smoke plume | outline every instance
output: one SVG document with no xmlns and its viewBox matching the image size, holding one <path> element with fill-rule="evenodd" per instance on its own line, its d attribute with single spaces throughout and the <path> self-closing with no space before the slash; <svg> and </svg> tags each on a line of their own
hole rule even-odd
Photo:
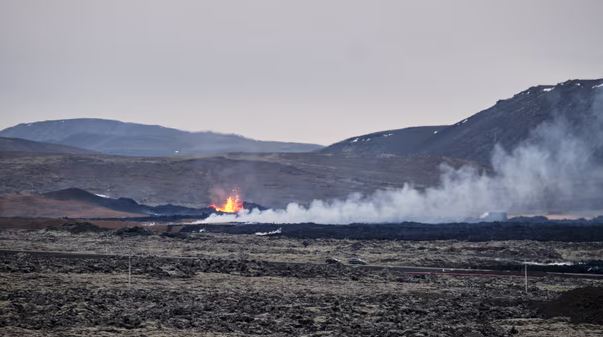
<svg viewBox="0 0 603 337">
<path fill-rule="evenodd" d="M 603 104 L 600 95 L 593 103 L 591 111 L 578 117 L 552 113 L 554 117 L 533 130 L 528 138 L 513 150 L 507 151 L 498 146 L 493 150 L 491 162 L 493 170 L 488 173 L 479 172 L 476 168 L 466 166 L 456 169 L 443 165 L 439 186 L 418 190 L 409 184 L 400 189 L 381 190 L 369 195 L 352 194 L 345 199 L 328 201 L 316 200 L 306 207 L 292 202 L 284 209 L 256 210 L 245 210 L 236 215 L 213 215 L 203 222 L 226 222 L 230 221 L 272 223 L 298 223 L 309 222 L 329 224 L 366 223 L 381 223 L 411 221 L 430 223 L 464 221 L 477 217 L 484 212 L 495 211 L 542 213 L 549 211 L 569 211 L 596 207 L 603 194 L 603 171 L 599 159 L 603 141 Z"/>
</svg>

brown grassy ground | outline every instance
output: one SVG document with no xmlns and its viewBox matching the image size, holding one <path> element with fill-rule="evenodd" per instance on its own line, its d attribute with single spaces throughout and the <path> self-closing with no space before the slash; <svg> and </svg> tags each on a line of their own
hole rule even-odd
<svg viewBox="0 0 603 337">
<path fill-rule="evenodd" d="M 22 217 L 43 218 L 64 217 L 77 218 L 81 217 L 96 218 L 113 218 L 143 216 L 145 215 L 135 213 L 118 211 L 81 201 L 73 200 L 57 200 L 45 197 L 39 194 L 23 193 L 7 194 L 0 197 L 0 216 L 5 217 Z"/>
</svg>

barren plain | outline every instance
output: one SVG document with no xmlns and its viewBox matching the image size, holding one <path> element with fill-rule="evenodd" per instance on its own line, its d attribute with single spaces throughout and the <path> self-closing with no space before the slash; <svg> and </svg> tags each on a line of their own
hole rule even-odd
<svg viewBox="0 0 603 337">
<path fill-rule="evenodd" d="M 5 229 L 0 234 L 0 336 L 46 336 L 51 335 L 74 336 L 344 336 L 601 336 L 603 327 L 595 323 L 600 304 L 585 310 L 557 316 L 546 310 L 565 291 L 593 286 L 595 297 L 603 285 L 603 278 L 549 274 L 529 275 L 527 294 L 522 274 L 465 274 L 461 271 L 448 273 L 434 272 L 435 267 L 469 268 L 498 261 L 575 262 L 600 259 L 603 254 L 603 242 L 580 243 L 519 241 L 466 242 L 462 241 L 430 241 L 302 239 L 202 233 L 183 239 L 154 235 L 117 236 L 114 231 L 74 233 L 54 230 L 25 230 Z M 431 269 L 410 271 L 399 266 L 431 266 Z M 367 265 L 350 265 L 353 258 L 363 260 Z M 336 259 L 340 262 L 326 263 L 326 259 Z"/>
</svg>

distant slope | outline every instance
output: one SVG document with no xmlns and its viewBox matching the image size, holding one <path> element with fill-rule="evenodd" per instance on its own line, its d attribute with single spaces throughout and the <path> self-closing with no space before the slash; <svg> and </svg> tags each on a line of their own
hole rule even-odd
<svg viewBox="0 0 603 337">
<path fill-rule="evenodd" d="M 132 217 L 181 215 L 190 216 L 209 215 L 213 210 L 209 208 L 190 208 L 179 206 L 169 205 L 151 206 L 140 204 L 129 198 L 112 198 L 96 195 L 77 188 L 71 188 L 42 194 L 34 193 L 14 193 L 0 196 L 0 217 L 72 217 L 83 218 Z"/>
<path fill-rule="evenodd" d="M 505 149 L 509 150 L 513 149 L 528 137 L 529 133 L 545 121 L 551 121 L 556 117 L 561 117 L 573 124 L 577 124 L 578 120 L 591 118 L 590 114 L 596 109 L 603 110 L 603 79 L 596 80 L 571 80 L 553 86 L 547 85 L 535 86 L 519 93 L 509 99 L 499 101 L 493 106 L 455 124 L 439 132 L 428 140 L 421 148 L 419 153 L 434 155 L 441 155 L 488 163 L 495 145 L 499 144 Z"/>
<path fill-rule="evenodd" d="M 138 213 L 119 211 L 113 210 L 109 208 L 77 200 L 60 200 L 44 197 L 43 195 L 32 193 L 17 193 L 0 196 L 0 217 L 49 217 L 96 218 L 104 217 L 109 218 L 134 217 L 143 216 L 143 213 Z"/>
<path fill-rule="evenodd" d="M 416 157 L 385 156 L 381 158 L 357 156 L 343 156 L 315 153 L 290 153 L 286 154 L 232 154 L 226 157 L 188 158 L 148 158 L 100 155 L 96 156 L 43 156 L 39 155 L 23 156 L 0 156 L 0 195 L 25 191 L 42 193 L 75 187 L 107 196 L 131 198 L 146 205 L 173 204 L 197 208 L 223 201 L 219 191 L 228 192 L 237 187 L 245 200 L 269 207 L 283 207 L 294 201 L 308 203 L 315 199 L 328 199 L 345 197 L 354 192 L 370 193 L 378 189 L 399 188 L 408 182 L 420 188 L 437 184 L 440 173 L 440 164 L 445 163 L 453 167 L 470 164 L 466 161 L 424 156 Z M 62 197 L 50 194 L 55 200 Z"/>
<path fill-rule="evenodd" d="M 428 139 L 438 132 L 447 127 L 445 126 L 423 126 L 421 127 L 412 127 L 401 129 L 378 132 L 350 138 L 340 142 L 331 145 L 319 151 L 323 153 L 373 154 L 389 154 L 404 155 L 415 154 Z"/>
<path fill-rule="evenodd" d="M 0 152 L 30 153 L 64 154 L 91 154 L 96 153 L 92 151 L 69 146 L 46 143 L 27 140 L 25 139 L 0 137 Z"/>
<path fill-rule="evenodd" d="M 96 151 L 107 154 L 137 156 L 207 155 L 234 152 L 307 152 L 319 149 L 319 145 L 311 144 L 265 141 L 259 141 L 232 134 L 222 134 L 210 132 L 190 132 L 154 125 L 147 125 L 110 120 L 86 118 L 82 119 L 72 119 L 37 122 L 17 125 L 0 131 L 0 137 L 11 137 L 71 146 Z"/>
<path fill-rule="evenodd" d="M 325 153 L 357 153 L 377 155 L 382 154 L 442 156 L 479 162 L 483 164 L 489 164 L 492 152 L 497 143 L 509 151 L 528 138 L 530 132 L 545 121 L 550 121 L 557 117 L 563 117 L 571 123 L 587 118 L 594 109 L 603 110 L 603 79 L 595 80 L 571 80 L 555 85 L 542 85 L 532 87 L 515 95 L 511 98 L 499 101 L 493 106 L 450 126 L 442 127 L 419 127 L 374 133 L 350 138 L 320 150 Z"/>
<path fill-rule="evenodd" d="M 83 202 L 88 204 L 106 208 L 117 211 L 158 216 L 185 215 L 205 215 L 212 211 L 208 206 L 201 208 L 192 208 L 168 204 L 156 206 L 151 206 L 140 204 L 133 199 L 121 197 L 116 198 L 112 198 L 108 196 L 94 194 L 79 188 L 70 188 L 61 190 L 44 193 L 42 196 L 49 199 L 65 201 L 72 201 Z"/>
</svg>

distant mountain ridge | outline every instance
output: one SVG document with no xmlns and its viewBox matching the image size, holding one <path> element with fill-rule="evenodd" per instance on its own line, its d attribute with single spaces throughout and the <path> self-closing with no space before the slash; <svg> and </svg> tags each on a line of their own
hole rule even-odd
<svg viewBox="0 0 603 337">
<path fill-rule="evenodd" d="M 235 152 L 308 152 L 320 149 L 321 145 L 288 142 L 266 141 L 259 141 L 232 134 L 223 134 L 211 132 L 191 132 L 155 125 L 149 125 L 101 119 L 87 118 L 54 120 L 19 124 L 0 131 L 0 137 L 9 137 L 62 145 L 80 148 L 107 154 L 133 156 L 165 156 L 188 155 L 210 155 Z"/>
<path fill-rule="evenodd" d="M 449 126 L 419 127 L 379 132 L 350 138 L 324 148 L 321 153 L 333 153 L 362 154 L 427 155 L 449 157 L 479 162 L 483 164 L 489 164 L 494 146 L 498 144 L 509 151 L 528 138 L 529 133 L 545 121 L 551 121 L 556 117 L 561 116 L 572 123 L 584 118 L 595 109 L 603 109 L 603 78 L 594 80 L 571 80 L 555 85 L 544 85 L 534 86 L 515 95 L 508 99 L 500 100 L 493 106 Z"/>
</svg>

